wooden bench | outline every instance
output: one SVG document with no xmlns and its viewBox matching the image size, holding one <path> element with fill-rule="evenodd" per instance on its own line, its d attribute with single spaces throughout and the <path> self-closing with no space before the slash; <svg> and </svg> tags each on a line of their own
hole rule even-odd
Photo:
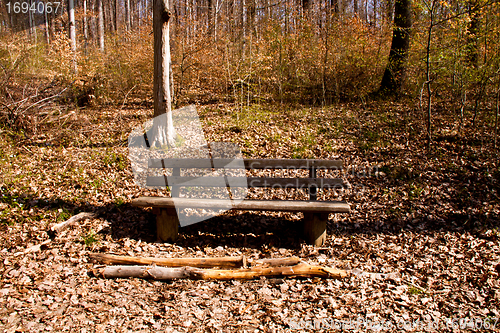
<svg viewBox="0 0 500 333">
<path fill-rule="evenodd" d="M 170 186 L 171 194 L 175 199 L 167 197 L 140 197 L 133 200 L 132 205 L 138 207 L 153 207 L 153 211 L 157 215 L 156 222 L 158 239 L 162 241 L 173 241 L 177 238 L 179 221 L 176 209 L 191 208 L 216 209 L 232 209 L 254 211 L 304 212 L 304 237 L 307 242 L 316 246 L 320 246 L 324 244 L 326 237 L 326 225 L 329 213 L 348 213 L 351 209 L 345 201 L 317 201 L 317 189 L 341 189 L 344 185 L 342 179 L 334 178 L 317 178 L 317 170 L 342 170 L 342 160 L 286 159 L 243 159 L 245 170 L 282 169 L 309 170 L 309 178 L 232 177 L 221 177 L 227 183 L 229 178 L 230 183 L 242 186 L 266 188 L 296 188 L 308 190 L 309 200 L 251 200 L 233 201 L 214 199 L 186 198 L 179 198 L 179 188 L 188 181 L 191 186 L 214 186 L 214 177 L 198 177 L 181 176 L 181 169 L 202 168 L 214 168 L 230 167 L 232 159 L 149 159 L 148 164 L 148 169 L 172 169 L 172 176 L 158 176 L 148 176 L 146 182 L 147 186 Z"/>
</svg>

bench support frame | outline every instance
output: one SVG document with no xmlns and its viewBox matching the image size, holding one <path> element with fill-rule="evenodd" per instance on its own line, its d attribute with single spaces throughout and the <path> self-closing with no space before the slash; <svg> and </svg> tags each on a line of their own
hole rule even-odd
<svg viewBox="0 0 500 333">
<path fill-rule="evenodd" d="M 328 218 L 329 213 L 315 213 L 305 212 L 304 215 L 304 237 L 307 243 L 311 245 L 318 246 L 324 246 L 326 239 L 326 229 Z"/>
<path fill-rule="evenodd" d="M 177 210 L 174 208 L 156 208 L 152 211 L 156 214 L 156 221 L 157 237 L 158 241 L 165 242 L 173 242 L 177 239 L 178 235 L 179 219 L 178 220 Z"/>
</svg>

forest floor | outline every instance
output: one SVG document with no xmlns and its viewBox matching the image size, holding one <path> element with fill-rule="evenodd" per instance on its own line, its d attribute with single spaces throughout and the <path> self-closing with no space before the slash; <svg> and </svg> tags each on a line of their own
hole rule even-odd
<svg viewBox="0 0 500 333">
<path fill-rule="evenodd" d="M 341 193 L 322 192 L 320 199 L 341 198 L 351 205 L 352 213 L 329 215 L 327 243 L 319 249 L 306 245 L 300 239 L 299 214 L 271 212 L 229 212 L 205 222 L 180 229 L 180 239 L 174 244 L 155 242 L 154 216 L 150 211 L 131 207 L 130 200 L 141 195 L 160 193 L 135 186 L 127 155 L 127 139 L 131 130 L 152 117 L 151 105 L 132 104 L 114 108 L 54 109 L 33 121 L 31 133 L 24 134 L 3 129 L 0 136 L 0 326 L 7 332 L 41 331 L 120 332 L 130 331 L 203 332 L 277 332 L 299 330 L 425 331 L 500 330 L 499 181 L 498 156 L 492 152 L 490 133 L 465 123 L 461 130 L 456 119 L 442 110 L 437 113 L 435 138 L 431 152 L 426 149 L 424 123 L 412 105 L 379 102 L 371 104 L 345 104 L 326 108 L 255 106 L 240 109 L 230 105 L 211 105 L 198 108 L 207 139 L 211 141 L 229 141 L 239 144 L 247 158 L 341 158 L 346 168 L 342 176 L 351 186 Z M 92 252 L 161 257 L 210 257 L 236 255 L 258 258 L 299 256 L 304 262 L 349 270 L 353 273 L 343 280 L 313 279 L 262 279 L 251 281 L 221 281 L 181 280 L 162 282 L 137 279 L 102 279 L 91 274 L 95 266 L 87 255 Z M 78 223 L 56 237 L 50 237 L 49 228 L 79 212 L 96 212 L 95 218 Z M 265 192 L 263 197 L 278 199 L 281 193 Z"/>
</svg>

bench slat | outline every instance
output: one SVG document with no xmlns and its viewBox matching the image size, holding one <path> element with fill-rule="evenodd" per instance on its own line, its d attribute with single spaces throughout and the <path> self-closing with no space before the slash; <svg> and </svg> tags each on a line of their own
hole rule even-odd
<svg viewBox="0 0 500 333">
<path fill-rule="evenodd" d="M 277 178 L 249 177 L 245 178 L 241 177 L 227 177 L 228 184 L 232 187 L 254 187 L 277 188 L 281 188 L 285 189 L 292 188 L 297 188 L 308 189 L 309 187 L 326 188 L 342 188 L 344 184 L 342 179 L 334 178 Z M 174 186 L 172 185 L 185 186 L 226 187 L 226 177 L 200 177 L 178 176 L 148 176 L 146 182 L 146 186 Z"/>
<path fill-rule="evenodd" d="M 342 160 L 328 160 L 306 159 L 244 159 L 243 161 L 246 169 L 250 170 L 253 169 L 309 169 L 313 167 L 332 170 L 341 170 L 343 164 Z M 224 168 L 240 168 L 241 164 L 241 160 L 227 159 L 215 159 L 177 158 L 171 159 L 150 159 L 148 163 L 149 168 Z"/>
<path fill-rule="evenodd" d="M 313 212 L 336 213 L 346 213 L 350 212 L 350 207 L 346 202 L 342 201 L 292 201 L 270 200 L 251 200 L 235 201 L 230 204 L 228 200 L 211 199 L 154 197 L 140 197 L 133 200 L 131 204 L 137 207 L 175 208 L 181 209 L 184 208 L 224 209 L 250 210 L 255 211 L 276 211 L 299 212 Z"/>
</svg>

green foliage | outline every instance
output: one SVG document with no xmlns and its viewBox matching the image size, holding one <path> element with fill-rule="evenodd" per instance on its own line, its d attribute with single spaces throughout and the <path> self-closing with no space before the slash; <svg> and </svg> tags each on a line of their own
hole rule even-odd
<svg viewBox="0 0 500 333">
<path fill-rule="evenodd" d="M 56 221 L 59 222 L 65 221 L 71 217 L 71 214 L 65 209 L 59 209 L 57 216 Z"/>
<path fill-rule="evenodd" d="M 91 229 L 89 232 L 81 237 L 82 242 L 86 245 L 84 246 L 90 246 L 99 242 L 99 238 L 93 230 Z"/>
<path fill-rule="evenodd" d="M 125 199 L 122 197 L 115 197 L 114 201 L 117 208 L 119 208 L 125 204 Z"/>
<path fill-rule="evenodd" d="M 127 167 L 128 163 L 128 162 L 127 158 L 121 153 L 109 152 L 109 150 L 103 158 L 103 163 L 108 166 L 117 168 L 117 169 L 122 171 L 123 170 Z"/>
<path fill-rule="evenodd" d="M 420 295 L 426 293 L 423 290 L 412 286 L 411 285 L 408 289 L 408 293 L 411 295 Z"/>
</svg>

